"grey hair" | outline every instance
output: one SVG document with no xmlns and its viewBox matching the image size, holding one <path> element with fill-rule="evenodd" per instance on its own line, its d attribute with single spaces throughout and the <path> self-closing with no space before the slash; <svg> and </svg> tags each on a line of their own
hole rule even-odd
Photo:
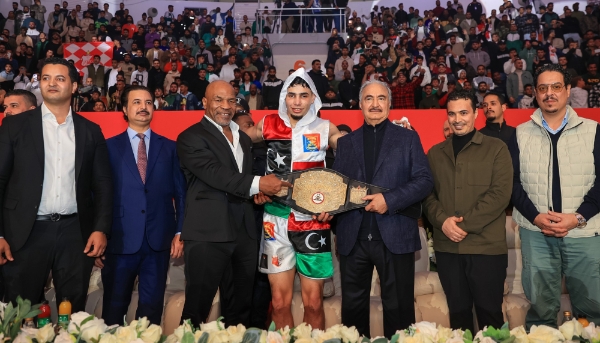
<svg viewBox="0 0 600 343">
<path fill-rule="evenodd" d="M 362 85 L 359 92 L 359 102 L 362 101 L 363 90 L 368 86 L 374 84 L 378 84 L 382 86 L 386 89 L 387 89 L 389 102 L 390 102 L 390 109 L 392 106 L 392 92 L 388 84 L 379 80 L 375 79 L 377 80 L 371 80 L 367 81 L 363 84 Z"/>
</svg>

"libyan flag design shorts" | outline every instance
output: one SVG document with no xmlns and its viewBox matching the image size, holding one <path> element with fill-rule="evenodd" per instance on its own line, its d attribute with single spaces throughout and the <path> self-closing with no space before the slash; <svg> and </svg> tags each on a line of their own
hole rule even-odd
<svg viewBox="0 0 600 343">
<path fill-rule="evenodd" d="M 313 279 L 326 279 L 333 276 L 333 266 L 331 250 L 331 233 L 329 224 L 313 220 L 311 216 L 299 213 L 286 206 L 274 202 L 265 204 L 263 220 L 263 239 L 259 259 L 259 272 L 270 274 L 284 272 L 296 268 L 300 275 Z"/>
</svg>

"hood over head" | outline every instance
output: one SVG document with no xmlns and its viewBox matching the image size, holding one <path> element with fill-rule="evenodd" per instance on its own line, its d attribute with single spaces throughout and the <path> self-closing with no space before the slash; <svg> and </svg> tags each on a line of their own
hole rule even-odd
<svg viewBox="0 0 600 343">
<path fill-rule="evenodd" d="M 322 102 L 317 92 L 316 87 L 308 74 L 304 68 L 299 68 L 286 79 L 281 91 L 279 101 L 279 108 L 278 113 L 280 117 L 286 124 L 286 125 L 291 127 L 285 100 L 287 95 L 287 91 L 290 85 L 296 77 L 300 77 L 306 81 L 315 96 L 315 100 L 304 117 L 297 123 L 297 126 L 304 126 L 309 124 L 315 120 L 318 112 L 322 106 Z"/>
</svg>

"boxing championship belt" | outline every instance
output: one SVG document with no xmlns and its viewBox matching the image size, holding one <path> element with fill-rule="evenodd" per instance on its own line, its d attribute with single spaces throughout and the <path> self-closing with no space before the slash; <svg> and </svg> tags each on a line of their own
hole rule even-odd
<svg viewBox="0 0 600 343">
<path fill-rule="evenodd" d="M 340 213 L 367 206 L 369 201 L 361 200 L 367 195 L 382 193 L 388 191 L 388 189 L 359 181 L 353 180 L 331 169 L 323 168 L 314 168 L 280 175 L 279 178 L 292 184 L 293 188 L 283 187 L 272 199 L 303 213 L 317 215 L 323 212 L 334 214 Z M 416 203 L 404 210 L 395 212 L 415 219 L 421 217 L 421 203 Z"/>
</svg>

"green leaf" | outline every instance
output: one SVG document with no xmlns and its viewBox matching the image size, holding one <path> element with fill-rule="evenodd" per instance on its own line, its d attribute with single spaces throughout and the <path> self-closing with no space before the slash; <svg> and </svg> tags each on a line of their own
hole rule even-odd
<svg viewBox="0 0 600 343">
<path fill-rule="evenodd" d="M 388 343 L 387 339 L 385 337 L 381 337 L 376 339 L 371 343 Z"/>
<path fill-rule="evenodd" d="M 224 329 L 221 325 L 221 321 L 222 321 L 224 317 L 223 316 L 219 316 L 221 317 L 218 317 L 217 322 L 217 326 L 219 330 L 224 330 Z"/>
<path fill-rule="evenodd" d="M 322 343 L 343 343 L 341 339 L 337 338 L 334 338 L 326 340 Z M 384 343 L 387 343 L 387 339 L 386 342 Z"/>
<path fill-rule="evenodd" d="M 464 333 L 463 335 L 463 339 L 468 339 L 466 340 L 472 341 L 473 339 L 473 335 L 471 331 L 469 330 L 471 329 L 467 329 Z"/>
<path fill-rule="evenodd" d="M 391 343 L 397 343 L 397 342 L 399 338 L 399 334 L 395 334 L 391 337 L 390 342 Z"/>
<path fill-rule="evenodd" d="M 95 316 L 91 315 L 87 317 L 86 317 L 80 324 L 81 327 L 85 326 L 83 325 L 90 321 L 94 319 L 94 317 Z"/>
<path fill-rule="evenodd" d="M 196 343 L 207 343 L 209 338 L 209 333 L 205 332 L 204 332 L 198 340 L 198 342 Z"/>
<path fill-rule="evenodd" d="M 259 343 L 262 332 L 262 330 L 260 329 L 254 328 L 250 328 L 245 331 L 245 332 L 243 336 L 242 343 Z"/>
<path fill-rule="evenodd" d="M 272 321 L 268 329 L 269 332 L 275 331 L 276 327 L 275 323 L 273 322 L 275 321 Z"/>
<path fill-rule="evenodd" d="M 194 337 L 193 333 L 188 331 L 189 332 L 185 332 L 181 340 L 181 343 L 195 343 L 194 341 Z"/>
<path fill-rule="evenodd" d="M 370 339 L 366 337 L 363 336 L 361 342 L 359 343 L 370 343 Z"/>
<path fill-rule="evenodd" d="M 509 327 L 509 323 L 507 322 L 505 322 L 501 328 L 501 330 L 510 330 Z"/>
</svg>

